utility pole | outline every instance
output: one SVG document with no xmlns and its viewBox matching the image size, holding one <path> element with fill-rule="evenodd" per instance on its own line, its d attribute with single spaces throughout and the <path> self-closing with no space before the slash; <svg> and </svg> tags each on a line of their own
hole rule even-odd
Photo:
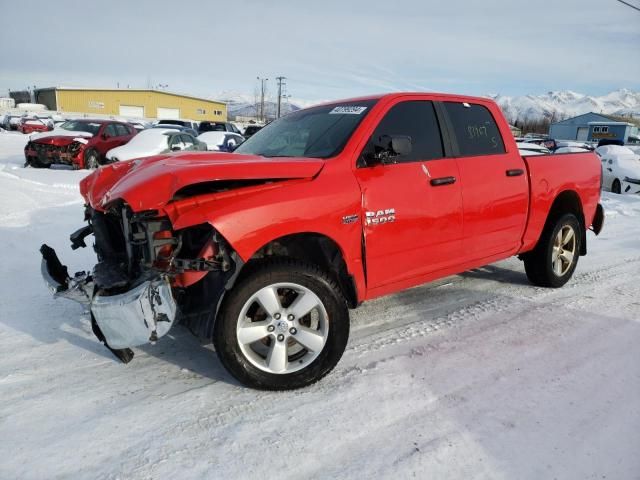
<svg viewBox="0 0 640 480">
<path fill-rule="evenodd" d="M 283 86 L 284 88 L 286 85 L 285 81 L 286 77 L 282 76 L 277 76 L 276 79 L 278 83 L 278 91 L 277 110 L 277 114 L 276 118 L 280 118 L 281 114 L 281 103 Z"/>
<path fill-rule="evenodd" d="M 261 86 L 260 90 L 261 92 L 260 109 L 260 118 L 263 123 L 265 120 L 265 85 L 268 80 L 268 78 L 255 77 L 261 82 Z"/>
</svg>

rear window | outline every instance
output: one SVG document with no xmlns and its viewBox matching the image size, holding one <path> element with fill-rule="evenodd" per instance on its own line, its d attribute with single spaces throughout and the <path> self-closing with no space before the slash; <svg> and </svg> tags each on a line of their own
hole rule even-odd
<svg viewBox="0 0 640 480">
<path fill-rule="evenodd" d="M 505 152 L 504 144 L 500 132 L 494 119 L 490 112 L 486 107 L 476 104 L 453 102 L 444 102 L 444 106 L 451 121 L 461 156 L 474 156 L 500 154 Z"/>
</svg>

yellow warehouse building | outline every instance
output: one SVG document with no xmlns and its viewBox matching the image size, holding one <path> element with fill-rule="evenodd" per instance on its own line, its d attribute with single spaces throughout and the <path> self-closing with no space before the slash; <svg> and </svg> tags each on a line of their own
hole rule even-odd
<svg viewBox="0 0 640 480">
<path fill-rule="evenodd" d="M 227 107 L 225 103 L 176 93 L 150 89 L 100 89 L 53 87 L 34 90 L 35 103 L 44 104 L 50 110 L 61 112 L 118 116 L 133 118 L 164 119 L 188 119 L 198 121 L 227 121 Z"/>
</svg>

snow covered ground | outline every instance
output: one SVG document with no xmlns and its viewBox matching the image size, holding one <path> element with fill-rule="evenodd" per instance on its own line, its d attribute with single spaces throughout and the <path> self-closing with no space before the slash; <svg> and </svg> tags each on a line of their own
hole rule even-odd
<svg viewBox="0 0 640 480">
<path fill-rule="evenodd" d="M 348 350 L 335 371 L 319 383 L 301 391 L 278 393 L 258 392 L 239 386 L 222 368 L 210 347 L 202 347 L 185 329 L 177 328 L 155 346 L 138 347 L 133 363 L 121 365 L 95 339 L 80 305 L 51 298 L 40 277 L 38 247 L 44 241 L 55 247 L 73 272 L 93 265 L 92 249 L 71 252 L 67 235 L 82 224 L 82 202 L 76 186 L 84 171 L 22 169 L 25 136 L 0 132 L 0 229 L 3 247 L 0 254 L 0 479 L 333 478 L 640 479 L 640 198 L 604 193 L 607 222 L 600 238 L 589 234 L 589 256 L 581 258 L 574 279 L 563 289 L 551 290 L 529 286 L 516 258 L 368 303 L 352 314 L 353 328 Z"/>
</svg>

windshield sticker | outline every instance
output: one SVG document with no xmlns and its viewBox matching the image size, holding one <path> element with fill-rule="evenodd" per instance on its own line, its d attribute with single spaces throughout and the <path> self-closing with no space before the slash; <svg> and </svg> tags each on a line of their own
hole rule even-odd
<svg viewBox="0 0 640 480">
<path fill-rule="evenodd" d="M 367 109 L 367 107 L 361 106 L 338 106 L 329 112 L 329 114 L 348 114 L 359 115 Z"/>
</svg>

